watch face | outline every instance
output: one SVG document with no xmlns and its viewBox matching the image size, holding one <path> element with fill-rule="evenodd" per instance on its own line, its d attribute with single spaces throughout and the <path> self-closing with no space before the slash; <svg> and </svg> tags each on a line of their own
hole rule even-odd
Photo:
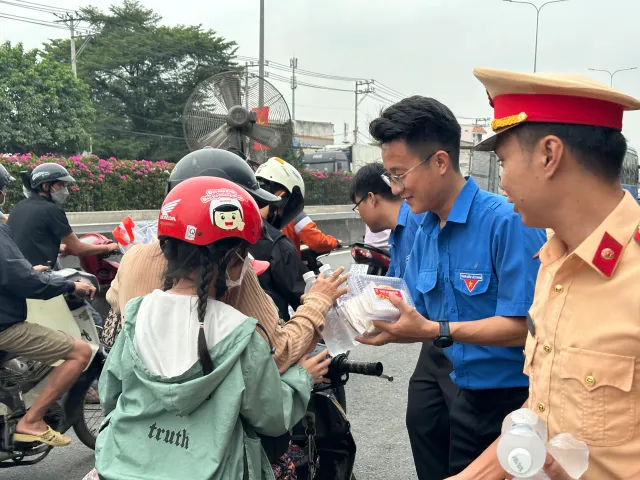
<svg viewBox="0 0 640 480">
<path fill-rule="evenodd" d="M 434 339 L 434 345 L 439 348 L 446 348 L 450 347 L 453 343 L 452 337 L 448 336 L 439 336 Z"/>
</svg>

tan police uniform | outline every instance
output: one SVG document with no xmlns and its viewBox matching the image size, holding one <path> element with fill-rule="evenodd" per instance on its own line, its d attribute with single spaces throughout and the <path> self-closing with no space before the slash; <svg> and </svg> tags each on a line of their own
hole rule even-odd
<svg viewBox="0 0 640 480">
<path fill-rule="evenodd" d="M 626 192 L 619 205 L 574 252 L 568 252 L 565 244 L 552 234 L 540 253 L 541 266 L 537 280 L 533 304 L 530 310 L 530 330 L 525 349 L 525 372 L 530 378 L 529 406 L 547 422 L 549 438 L 566 431 L 588 444 L 590 451 L 590 464 L 584 480 L 602 480 L 625 479 L 640 470 L 640 207 L 630 193 Z M 525 121 L 589 124 L 621 129 L 623 110 L 640 109 L 640 102 L 584 77 L 544 74 L 518 74 L 487 69 L 476 69 L 475 74 L 485 86 L 496 111 L 495 130 L 499 133 Z M 493 149 L 496 142 L 493 138 L 480 149 Z"/>
</svg>

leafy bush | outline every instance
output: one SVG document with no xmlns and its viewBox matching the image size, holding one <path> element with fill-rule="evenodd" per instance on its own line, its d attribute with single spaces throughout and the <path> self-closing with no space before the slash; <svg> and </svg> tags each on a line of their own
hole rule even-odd
<svg viewBox="0 0 640 480">
<path fill-rule="evenodd" d="M 75 179 L 77 183 L 70 186 L 71 195 L 65 207 L 66 211 L 104 211 L 158 209 L 163 200 L 165 184 L 175 164 L 163 161 L 102 159 L 94 155 L 77 156 L 66 158 L 47 155 L 39 157 L 31 154 L 0 154 L 0 161 L 16 180 L 10 185 L 8 198 L 4 210 L 10 213 L 10 208 L 24 197 L 19 172 L 30 170 L 43 163 L 54 162 L 64 166 Z M 336 172 L 324 172 L 304 170 L 300 172 L 305 182 L 305 204 L 310 205 L 334 205 L 350 203 L 349 196 L 349 187 L 352 175 L 348 173 Z"/>
</svg>

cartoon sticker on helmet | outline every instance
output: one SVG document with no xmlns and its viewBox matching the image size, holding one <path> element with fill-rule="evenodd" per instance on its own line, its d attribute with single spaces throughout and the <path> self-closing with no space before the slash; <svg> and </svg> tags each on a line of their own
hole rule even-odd
<svg viewBox="0 0 640 480">
<path fill-rule="evenodd" d="M 226 231 L 234 230 L 243 231 L 245 224 L 243 220 L 243 211 L 241 203 L 236 198 L 216 198 L 211 201 L 210 208 L 210 213 L 212 224 Z"/>
</svg>

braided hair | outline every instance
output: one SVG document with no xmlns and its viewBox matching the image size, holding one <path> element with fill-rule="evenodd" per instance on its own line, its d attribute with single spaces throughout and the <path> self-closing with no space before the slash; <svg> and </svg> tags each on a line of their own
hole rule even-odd
<svg viewBox="0 0 640 480">
<path fill-rule="evenodd" d="M 198 300 L 197 311 L 199 323 L 198 344 L 198 357 L 203 370 L 203 374 L 207 375 L 213 371 L 213 362 L 209 353 L 204 332 L 204 324 L 210 289 L 213 282 L 215 289 L 215 296 L 218 301 L 227 292 L 226 279 L 226 271 L 229 264 L 237 252 L 246 251 L 248 246 L 247 242 L 238 238 L 232 238 L 224 239 L 206 246 L 198 246 L 173 238 L 165 237 L 160 240 L 161 249 L 168 263 L 163 286 L 165 291 L 169 290 L 180 280 L 197 274 L 196 283 Z"/>
</svg>

